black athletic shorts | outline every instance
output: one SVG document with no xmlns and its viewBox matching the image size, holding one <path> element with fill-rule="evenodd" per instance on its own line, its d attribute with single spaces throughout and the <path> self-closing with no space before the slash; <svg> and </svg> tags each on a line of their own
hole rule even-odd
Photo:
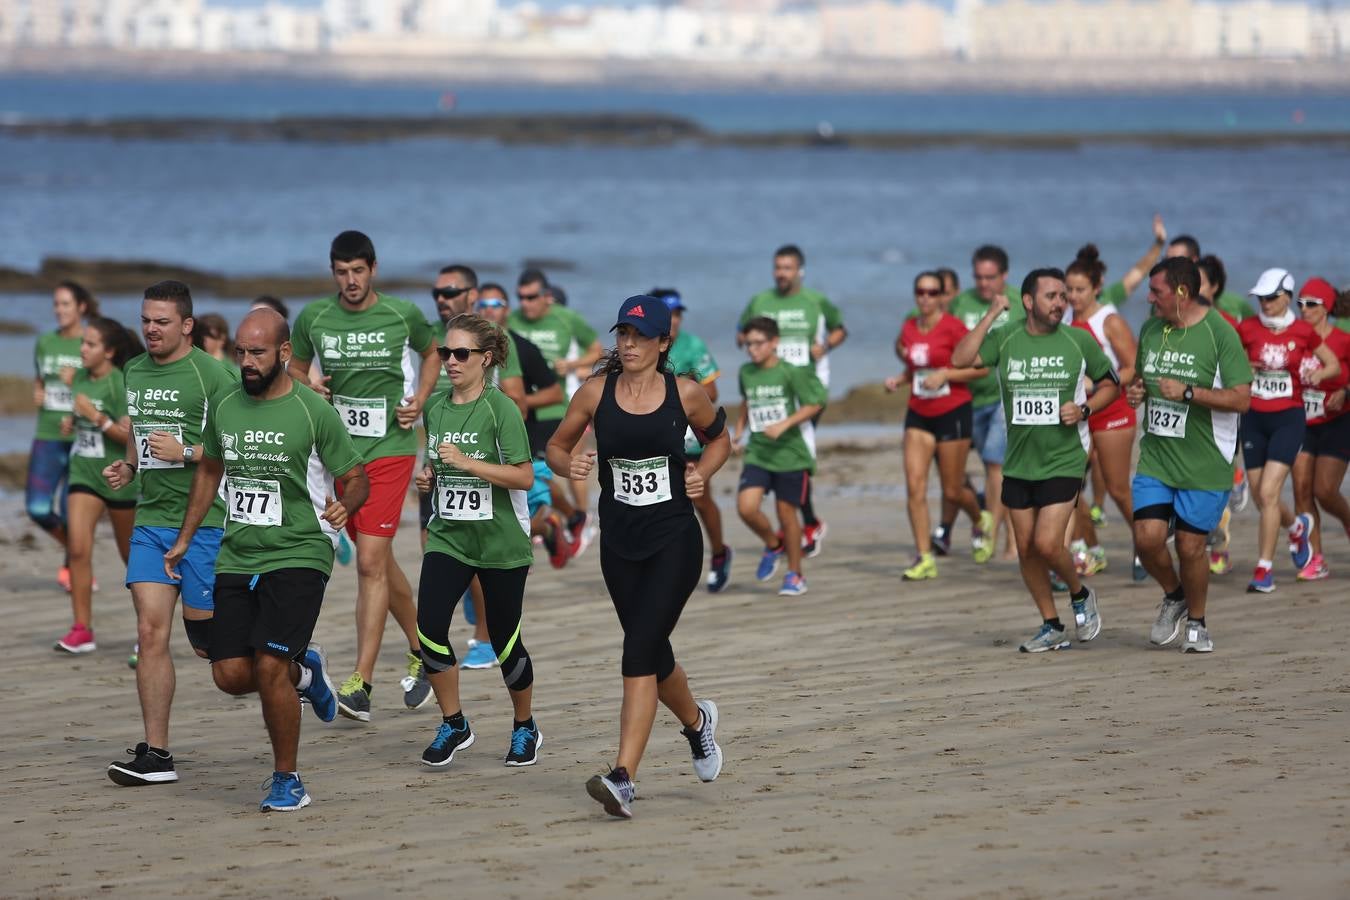
<svg viewBox="0 0 1350 900">
<path fill-rule="evenodd" d="M 1244 465 L 1248 470 L 1262 468 L 1269 460 L 1291 466 L 1300 451 L 1306 431 L 1306 415 L 1301 406 L 1276 412 L 1249 412 L 1242 415 L 1240 421 L 1240 433 Z"/>
<path fill-rule="evenodd" d="M 82 493 L 92 495 L 100 498 L 108 509 L 118 510 L 135 509 L 138 501 L 134 499 L 125 499 L 119 500 L 107 498 L 91 486 L 82 484 L 73 484 L 68 487 L 68 494 Z"/>
<path fill-rule="evenodd" d="M 1082 487 L 1082 478 L 1058 477 L 1034 481 L 1004 475 L 1001 495 L 1004 506 L 1010 509 L 1022 509 L 1039 508 L 1062 503 L 1075 501 Z"/>
<path fill-rule="evenodd" d="M 1336 418 L 1322 423 L 1307 425 L 1301 452 L 1316 457 L 1333 457 L 1350 462 L 1350 414 L 1342 414 Z"/>
<path fill-rule="evenodd" d="M 785 472 L 773 472 L 752 464 L 746 464 L 743 468 L 738 487 L 738 492 L 751 488 L 761 488 L 774 494 L 777 499 L 799 508 L 804 505 L 808 495 L 809 483 L 809 473 L 805 470 Z"/>
<path fill-rule="evenodd" d="M 912 410 L 907 411 L 904 423 L 905 429 L 914 428 L 932 433 L 938 443 L 959 440 L 970 440 L 972 436 L 973 408 L 971 403 L 967 402 L 956 408 L 938 416 L 924 416 Z"/>
<path fill-rule="evenodd" d="M 561 423 L 562 419 L 540 421 L 532 417 L 525 422 L 532 457 L 543 459 L 547 445 Z"/>
<path fill-rule="evenodd" d="M 216 573 L 214 594 L 215 608 L 210 630 L 209 649 L 211 661 L 253 656 L 259 651 L 297 660 L 307 649 L 320 612 L 328 576 L 314 568 L 281 568 L 257 575 L 226 573 Z"/>
</svg>

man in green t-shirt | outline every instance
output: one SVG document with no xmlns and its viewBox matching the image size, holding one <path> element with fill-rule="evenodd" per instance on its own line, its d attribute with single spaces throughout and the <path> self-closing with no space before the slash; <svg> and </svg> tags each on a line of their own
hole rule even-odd
<svg viewBox="0 0 1350 900">
<path fill-rule="evenodd" d="M 1209 573 L 1207 535 L 1219 525 L 1232 487 L 1232 468 L 1237 442 L 1239 416 L 1248 410 L 1253 373 L 1239 337 L 1216 310 L 1199 302 L 1200 273 L 1191 259 L 1184 256 L 1164 259 L 1150 271 L 1149 288 L 1153 314 L 1141 327 L 1134 378 L 1126 393 L 1131 406 L 1145 404 L 1144 433 L 1140 442 L 1137 470 L 1132 485 L 1135 548 L 1143 566 L 1166 592 L 1149 638 L 1156 645 L 1170 644 L 1185 631 L 1181 646 L 1184 652 L 1209 652 L 1213 650 L 1205 619 Z M 1169 525 L 1173 525 L 1179 575 L 1167 547 Z"/>
<path fill-rule="evenodd" d="M 1213 305 L 1218 309 L 1227 313 L 1239 322 L 1247 318 L 1257 315 L 1247 298 L 1224 290 L 1214 300 Z M 1202 255 L 1198 241 L 1190 235 L 1179 235 L 1169 242 L 1166 252 L 1166 258 L 1187 258 L 1193 263 L 1199 263 Z"/>
<path fill-rule="evenodd" d="M 990 373 L 969 383 L 972 395 L 972 450 L 978 453 L 985 469 L 984 504 L 996 523 L 993 534 L 984 534 L 977 525 L 972 526 L 972 553 L 975 563 L 986 564 L 995 552 L 997 531 L 1004 519 L 1001 497 L 1001 489 L 1007 434 L 996 373 Z M 1019 292 L 1007 283 L 1009 260 L 1004 248 L 994 245 L 981 245 L 972 254 L 973 287 L 959 294 L 951 301 L 949 312 L 969 330 L 973 330 L 997 300 L 1003 311 L 993 323 L 994 328 L 1026 317 Z M 950 547 L 950 533 L 957 515 L 957 506 L 944 498 L 942 505 L 941 521 L 933 536 L 934 551 L 939 555 L 946 555 Z"/>
<path fill-rule="evenodd" d="M 773 288 L 754 295 L 743 310 L 738 323 L 737 347 L 744 346 L 744 330 L 752 318 L 764 316 L 774 319 L 779 329 L 777 357 L 793 366 L 810 368 L 827 391 L 830 377 L 829 353 L 845 341 L 848 335 L 840 311 L 823 293 L 804 286 L 805 256 L 798 246 L 790 244 L 778 247 L 773 256 Z M 801 507 L 803 526 L 803 541 L 809 557 L 818 556 L 827 530 L 826 524 L 816 517 L 809 485 Z"/>
<path fill-rule="evenodd" d="M 663 301 L 671 311 L 671 345 L 667 358 L 668 367 L 676 376 L 692 378 L 702 385 L 712 404 L 716 406 L 719 393 L 716 383 L 721 371 L 703 339 L 682 328 L 683 313 L 686 308 L 678 291 L 672 288 L 653 288 L 648 294 Z M 724 541 L 721 516 L 708 478 L 703 494 L 692 501 L 708 535 L 708 543 L 711 553 L 710 568 L 706 583 L 708 590 L 713 593 L 721 592 L 729 582 L 733 552 Z M 704 449 L 691 428 L 686 431 L 685 450 L 687 458 L 697 461 Z"/>
<path fill-rule="evenodd" d="M 1007 299 L 997 295 L 976 327 L 961 339 L 952 355 L 952 367 L 987 366 L 998 379 L 1001 403 L 1008 426 L 1008 444 L 1001 488 L 1003 505 L 1008 509 L 1016 541 L 1022 577 L 1044 621 L 1036 634 L 1019 647 L 1022 652 L 1057 650 L 1070 646 L 1056 610 L 1050 579 L 1052 569 L 1069 587 L 1078 641 L 1091 641 L 1102 628 L 1094 590 L 1082 583 L 1063 539 L 1085 474 L 1090 443 L 1088 417 L 1113 402 L 1119 393 L 1117 377 L 1107 357 L 1089 331 L 1061 325 L 1068 303 L 1064 274 L 1060 269 L 1043 268 L 1031 271 L 1022 282 L 1023 318 L 994 329 Z M 1093 382 L 1094 391 L 1088 395 L 1084 382 Z"/>
<path fill-rule="evenodd" d="M 547 277 L 540 269 L 528 268 L 517 279 L 517 306 L 508 316 L 509 329 L 537 346 L 545 359 L 563 379 L 566 397 L 570 398 L 602 355 L 602 346 L 596 331 L 574 310 L 554 301 Z M 588 482 L 553 479 L 550 483 L 551 505 L 567 518 L 567 525 L 578 555 L 589 545 Z M 560 403 L 536 408 L 533 420 L 527 423 L 532 447 L 545 447 L 566 413 L 567 399 Z"/>
<path fill-rule="evenodd" d="M 117 784 L 128 786 L 171 782 L 178 780 L 168 745 L 168 728 L 176 675 L 169 643 L 174 606 L 182 595 L 184 628 L 195 653 L 206 659 L 213 604 L 214 568 L 222 532 L 224 505 L 218 499 L 209 506 L 174 577 L 164 572 L 163 553 L 177 541 L 195 467 L 201 460 L 203 434 L 209 410 L 219 396 L 239 386 L 238 372 L 192 345 L 193 309 L 189 287 L 178 281 L 162 281 L 146 289 L 141 310 L 141 329 L 147 352 L 131 360 L 124 368 L 126 399 L 132 429 L 124 460 L 113 461 L 102 474 L 113 491 L 125 487 L 139 474 L 139 496 L 125 579 L 137 613 L 139 641 L 136 679 L 146 738 L 132 752 L 132 761 L 111 763 L 107 774 Z"/>
<path fill-rule="evenodd" d="M 366 499 L 370 489 L 359 453 L 334 407 L 290 377 L 286 369 L 292 350 L 287 322 L 274 310 L 254 310 L 240 323 L 235 343 L 242 384 L 220 397 L 209 412 L 203 447 L 178 538 L 163 558 L 167 575 L 182 560 L 197 529 L 217 499 L 223 476 L 227 515 L 216 568 L 215 609 L 209 647 L 216 687 L 235 696 L 258 692 L 274 756 L 271 790 L 261 804 L 262 811 L 293 811 L 311 803 L 297 767 L 300 718 L 299 692 L 322 721 L 331 722 L 337 716 L 337 702 L 321 646 L 310 642 L 333 565 L 338 532 Z M 334 474 L 344 489 L 335 491 Z"/>
<path fill-rule="evenodd" d="M 358 586 L 356 607 L 357 655 L 355 670 L 338 689 L 339 711 L 347 717 L 369 722 L 371 682 L 388 614 L 392 613 L 408 639 L 408 660 L 417 655 L 416 614 L 410 584 L 393 557 L 392 546 L 415 467 L 419 445 L 413 428 L 435 386 L 439 369 L 433 332 L 419 308 L 406 300 L 379 293 L 372 287 L 377 274 L 375 250 L 369 237 L 355 230 L 339 233 L 330 246 L 330 265 L 339 293 L 308 304 L 298 316 L 292 334 L 293 354 L 289 373 L 333 403 L 362 458 L 370 485 L 370 497 L 345 524 L 357 547 Z M 322 372 L 310 364 L 318 359 Z"/>
<path fill-rule="evenodd" d="M 760 315 L 747 321 L 741 335 L 750 360 L 739 371 L 738 380 L 742 399 L 741 410 L 731 438 L 734 446 L 748 430 L 750 437 L 745 446 L 745 460 L 738 488 L 738 512 L 745 523 L 766 546 L 755 576 L 762 582 L 771 580 L 785 554 L 789 566 L 778 594 L 795 597 L 808 591 L 802 569 L 804 550 L 797 520 L 797 510 L 805 500 L 816 463 L 813 420 L 828 399 L 825 388 L 809 367 L 790 365 L 778 355 L 778 326 L 774 319 Z M 760 507 L 765 493 L 774 493 L 780 529 L 777 535 Z"/>
</svg>

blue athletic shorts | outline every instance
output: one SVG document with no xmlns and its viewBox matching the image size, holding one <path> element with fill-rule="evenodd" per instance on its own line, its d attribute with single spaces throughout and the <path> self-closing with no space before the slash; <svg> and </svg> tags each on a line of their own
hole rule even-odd
<svg viewBox="0 0 1350 900">
<path fill-rule="evenodd" d="M 1177 528 L 1199 534 L 1208 534 L 1217 527 L 1226 508 L 1231 490 L 1214 491 L 1178 489 L 1165 484 L 1152 476 L 1136 474 L 1132 482 L 1133 511 L 1136 518 L 1175 518 Z"/>
<path fill-rule="evenodd" d="M 533 517 L 537 511 L 550 501 L 550 484 L 553 474 L 547 463 L 543 460 L 533 459 L 534 481 L 527 494 L 527 499 L 529 515 Z"/>
<path fill-rule="evenodd" d="M 982 461 L 987 464 L 1003 465 L 1006 452 L 1007 433 L 1002 401 L 980 407 L 975 407 L 972 411 L 972 425 L 971 429 L 972 445 L 980 455 Z"/>
<path fill-rule="evenodd" d="M 164 554 L 172 547 L 180 531 L 174 528 L 146 526 L 136 526 L 131 539 L 126 580 L 127 588 L 136 583 L 153 583 L 170 584 L 179 588 L 184 605 L 196 609 L 209 611 L 214 609 L 214 564 L 219 552 L 223 532 L 221 528 L 204 527 L 198 529 L 178 570 L 182 580 L 174 581 L 164 571 Z"/>
</svg>

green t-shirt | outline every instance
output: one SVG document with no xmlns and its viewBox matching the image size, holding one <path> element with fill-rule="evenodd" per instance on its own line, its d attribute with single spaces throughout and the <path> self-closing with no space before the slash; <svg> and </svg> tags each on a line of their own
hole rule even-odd
<svg viewBox="0 0 1350 900">
<path fill-rule="evenodd" d="M 60 426 L 63 418 L 72 412 L 73 395 L 70 387 L 61 378 L 62 368 L 80 369 L 83 365 L 80 353 L 82 337 L 64 338 L 57 331 L 39 335 L 34 352 L 35 377 L 42 382 L 44 389 L 44 401 L 38 412 L 35 438 L 39 440 L 71 442 L 74 437 L 62 435 Z"/>
<path fill-rule="evenodd" d="M 764 315 L 775 320 L 779 328 L 778 356 L 782 360 L 798 367 L 812 367 L 823 386 L 829 384 L 829 353 L 825 354 L 813 364 L 810 351 L 813 344 L 825 344 L 829 333 L 843 325 L 842 316 L 837 307 L 818 291 L 804 287 L 794 294 L 782 297 L 774 288 L 753 295 L 740 317 L 737 328 L 743 330 L 750 319 Z"/>
<path fill-rule="evenodd" d="M 803 406 L 824 405 L 827 399 L 826 389 L 810 368 L 785 364 L 780 360 L 778 364 L 761 368 L 749 362 L 741 366 L 738 378 L 743 402 L 746 406 L 750 435 L 745 454 L 745 462 L 773 472 L 815 471 L 815 440 L 813 424 L 809 421 L 794 426 L 774 440 L 762 433 L 767 426 L 786 420 Z"/>
<path fill-rule="evenodd" d="M 508 354 L 505 364 L 494 366 L 492 370 L 493 383 L 500 384 L 500 379 L 513 377 L 524 378 L 520 361 L 514 347 L 514 343 L 507 335 Z M 431 330 L 434 344 L 438 346 L 444 345 L 445 324 L 438 318 L 428 319 L 428 326 Z M 433 392 L 433 396 L 448 392 L 451 388 L 451 382 L 442 364 Z"/>
<path fill-rule="evenodd" d="M 702 385 L 707 385 L 716 379 L 720 373 L 718 366 L 705 342 L 694 334 L 681 330 L 671 347 L 666 361 L 674 374 L 683 377 L 691 377 Z M 700 457 L 703 449 L 691 427 L 686 429 L 685 446 L 686 455 L 692 457 Z"/>
<path fill-rule="evenodd" d="M 1227 313 L 1240 322 L 1258 314 L 1246 297 L 1225 291 L 1216 298 L 1215 306 L 1221 310 Z"/>
<path fill-rule="evenodd" d="M 987 334 L 979 349 L 980 365 L 992 368 L 998 375 L 1007 426 L 1008 442 L 1003 475 L 1037 482 L 1058 477 L 1081 478 L 1085 472 L 1090 441 L 1089 426 L 1085 420 L 1070 426 L 1061 424 L 1060 409 L 1067 402 L 1083 403 L 1088 400 L 1083 377 L 1095 382 L 1112 372 L 1110 362 L 1089 331 L 1062 325 L 1047 335 L 1030 335 L 1024 322 L 1012 322 Z"/>
<path fill-rule="evenodd" d="M 418 452 L 415 431 L 399 426 L 395 411 L 405 398 L 417 393 L 423 353 L 433 345 L 434 333 L 417 306 L 405 300 L 379 293 L 375 304 L 359 312 L 346 309 L 335 294 L 307 305 L 298 316 L 291 336 L 296 359 L 308 362 L 318 358 L 334 403 L 364 462 L 386 457 L 413 456 Z"/>
<path fill-rule="evenodd" d="M 311 568 L 330 575 L 339 534 L 321 518 L 329 497 L 336 497 L 332 476 L 345 474 L 361 463 L 361 457 L 336 410 L 316 393 L 295 382 L 284 397 L 267 400 L 253 398 L 240 387 L 220 398 L 210 411 L 204 442 L 204 455 L 223 462 L 227 512 L 224 533 L 215 567 L 217 573 L 260 574 L 284 568 Z"/>
<path fill-rule="evenodd" d="M 1336 318 L 1332 320 L 1333 325 L 1341 331 L 1350 332 L 1350 318 Z"/>
<path fill-rule="evenodd" d="M 1159 393 L 1158 380 L 1165 376 L 1190 385 L 1212 388 L 1229 388 L 1253 382 L 1251 367 L 1236 331 L 1211 307 L 1202 321 L 1188 328 L 1174 328 L 1159 317 L 1148 318 L 1141 327 L 1135 369 L 1144 380 L 1147 396 L 1137 473 L 1153 477 L 1172 487 L 1191 490 L 1224 491 L 1232 488 L 1232 467 L 1238 434 L 1239 414 L 1215 411 L 1201 405 L 1163 399 Z"/>
<path fill-rule="evenodd" d="M 1106 286 L 1101 292 L 1098 299 L 1101 303 L 1119 307 L 1127 301 L 1129 296 L 1122 281 L 1116 281 Z"/>
<path fill-rule="evenodd" d="M 586 352 L 598 337 L 597 333 L 579 314 L 567 307 L 555 304 L 549 306 L 542 317 L 532 321 L 525 318 L 518 309 L 509 314 L 508 329 L 536 344 L 547 363 L 552 366 L 560 359 L 569 360 L 578 358 Z M 565 400 L 559 403 L 537 408 L 534 415 L 538 421 L 552 421 L 562 419 L 568 405 Z M 581 384 L 579 377 L 575 373 L 566 375 L 564 389 L 566 397 L 570 397 Z"/>
<path fill-rule="evenodd" d="M 949 313 L 961 321 L 968 330 L 973 330 L 989 309 L 989 305 L 972 288 L 957 295 L 950 304 Z M 987 376 L 969 382 L 973 408 L 984 408 L 1000 401 L 998 376 L 991 371 Z M 1026 320 L 1019 288 L 1006 284 L 1005 293 L 1010 302 L 1010 307 L 996 319 L 990 330 L 990 335 L 1007 323 Z"/>
<path fill-rule="evenodd" d="M 427 457 L 435 474 L 433 514 L 427 529 L 426 551 L 443 552 L 468 565 L 493 569 L 512 569 L 533 564 L 527 491 L 506 489 L 442 463 L 437 450 L 442 443 L 453 443 L 465 456 L 511 466 L 532 460 L 523 418 L 514 401 L 490 385 L 474 402 L 455 405 L 450 394 L 438 395 L 425 412 L 427 432 Z"/>
<path fill-rule="evenodd" d="M 75 431 L 70 460 L 68 480 L 71 486 L 79 485 L 92 489 L 98 496 L 115 501 L 128 501 L 137 499 L 137 485 L 133 482 L 118 490 L 111 489 L 102 475 L 103 469 L 115 461 L 126 457 L 126 444 L 112 441 L 94 422 L 76 414 L 74 418 Z M 98 411 L 117 421 L 127 415 L 127 397 L 123 371 L 115 366 L 104 377 L 94 380 L 84 368 L 78 369 L 71 387 L 72 396 L 86 395 Z"/>
<path fill-rule="evenodd" d="M 165 462 L 152 457 L 149 450 L 148 434 L 157 430 L 169 431 L 184 446 L 201 444 L 210 404 L 240 386 L 239 371 L 194 347 L 186 356 L 169 364 L 158 364 L 148 353 L 135 357 L 124 368 L 127 410 L 132 422 L 132 437 L 136 446 L 140 490 L 135 522 L 137 526 L 180 528 L 186 513 L 187 500 L 195 467 L 179 462 Z M 205 527 L 222 527 L 225 505 L 217 498 L 202 523 Z"/>
</svg>

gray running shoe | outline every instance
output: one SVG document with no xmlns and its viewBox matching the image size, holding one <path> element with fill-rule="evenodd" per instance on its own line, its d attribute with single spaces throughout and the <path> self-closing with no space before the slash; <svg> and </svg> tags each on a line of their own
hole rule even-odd
<svg viewBox="0 0 1350 900">
<path fill-rule="evenodd" d="M 337 693 L 338 711 L 342 716 L 364 722 L 370 721 L 370 696 L 364 687 L 364 683 L 360 673 L 353 673 L 339 688 Z"/>
<path fill-rule="evenodd" d="M 1019 650 L 1025 653 L 1034 653 L 1064 649 L 1071 646 L 1071 642 L 1067 638 L 1063 629 L 1056 629 L 1047 623 L 1043 623 L 1041 627 L 1035 635 L 1020 645 Z"/>
<path fill-rule="evenodd" d="M 406 708 L 414 710 L 421 708 L 431 699 L 432 689 L 425 673 L 425 665 L 418 654 L 407 651 L 408 675 L 401 679 L 401 685 L 404 691 L 404 700 Z"/>
<path fill-rule="evenodd" d="M 1185 627 L 1185 633 L 1181 648 L 1183 653 L 1208 653 L 1213 652 L 1214 646 L 1205 626 L 1194 620 L 1187 620 Z"/>
<path fill-rule="evenodd" d="M 701 727 L 697 730 L 685 728 L 682 732 L 690 744 L 693 763 L 696 775 L 704 782 L 710 782 L 716 779 L 720 773 L 723 762 L 722 750 L 716 741 L 716 733 L 719 717 L 717 705 L 709 700 L 695 701 L 702 713 Z"/>
<path fill-rule="evenodd" d="M 617 768 L 605 776 L 595 775 L 587 781 L 586 788 L 589 795 L 603 806 L 608 815 L 621 818 L 632 818 L 631 806 L 635 798 L 635 787 L 625 768 Z"/>
<path fill-rule="evenodd" d="M 1156 619 L 1151 628 L 1150 637 L 1150 642 L 1156 645 L 1165 646 L 1175 640 L 1179 635 L 1187 613 L 1187 603 L 1183 600 L 1172 601 L 1165 597 L 1160 605 Z"/>
<path fill-rule="evenodd" d="M 1076 631 L 1076 639 L 1081 642 L 1091 641 L 1099 635 L 1102 625 L 1095 590 L 1089 587 L 1087 598 L 1081 602 L 1076 601 L 1072 602 Z"/>
</svg>

